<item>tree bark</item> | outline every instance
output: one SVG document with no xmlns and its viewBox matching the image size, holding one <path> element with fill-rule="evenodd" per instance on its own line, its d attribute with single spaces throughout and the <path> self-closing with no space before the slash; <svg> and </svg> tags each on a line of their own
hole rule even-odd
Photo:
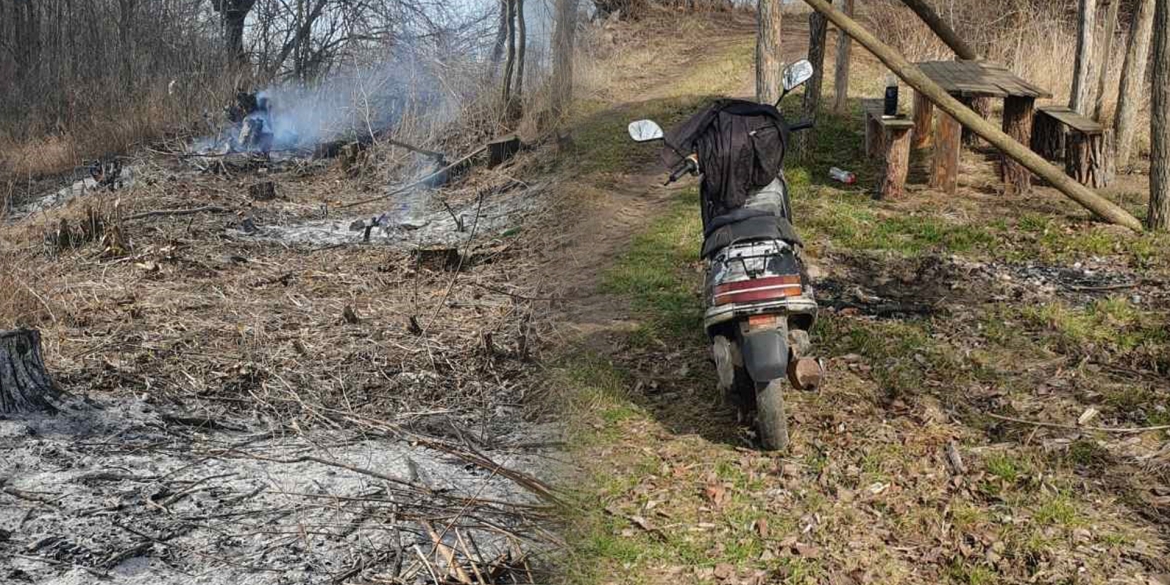
<svg viewBox="0 0 1170 585">
<path fill-rule="evenodd" d="M 523 99 L 523 91 L 525 72 L 526 44 L 527 44 L 526 27 L 524 8 L 524 0 L 515 0 L 516 6 L 517 33 L 518 37 L 516 82 L 514 99 L 519 107 Z M 517 118 L 521 112 L 518 108 Z"/>
<path fill-rule="evenodd" d="M 1129 166 L 1137 117 L 1145 84 L 1154 15 L 1155 0 L 1138 0 L 1138 4 L 1128 39 L 1125 60 L 1122 69 L 1117 108 L 1114 118 L 1114 161 L 1120 173 L 1126 171 Z"/>
<path fill-rule="evenodd" d="M 36 411 L 56 412 L 55 402 L 60 398 L 62 393 L 52 380 L 45 368 L 42 357 L 40 333 L 35 330 L 18 329 L 10 331 L 0 331 L 0 414 L 21 413 Z"/>
<path fill-rule="evenodd" d="M 512 98 L 512 81 L 516 57 L 516 29 L 515 25 L 516 5 L 516 0 L 507 0 L 507 52 L 502 87 L 502 104 L 506 111 L 510 110 Z"/>
<path fill-rule="evenodd" d="M 508 6 L 509 0 L 499 0 L 499 7 L 500 11 L 496 34 L 490 58 L 492 69 L 492 75 L 494 79 L 497 69 L 501 63 L 507 39 L 508 15 Z"/>
<path fill-rule="evenodd" d="M 774 104 L 781 96 L 781 74 L 783 67 L 781 44 L 782 9 L 780 0 L 757 0 L 758 32 L 756 50 L 756 98 L 759 103 Z"/>
<path fill-rule="evenodd" d="M 933 167 L 930 182 L 932 188 L 941 190 L 949 194 L 953 194 L 957 192 L 961 144 L 961 124 L 955 117 L 944 111 L 939 111 L 934 139 L 934 154 Z"/>
<path fill-rule="evenodd" d="M 852 39 L 845 33 L 839 31 L 837 41 L 837 49 L 835 73 L 835 91 L 833 109 L 837 114 L 847 113 L 848 103 L 849 72 L 851 59 Z M 854 0 L 841 0 L 844 13 L 852 18 L 854 7 Z"/>
<path fill-rule="evenodd" d="M 861 44 L 911 87 L 928 97 L 941 110 L 972 129 L 994 147 L 1007 154 L 1073 200 L 1103 219 L 1139 231 L 1143 228 L 1139 221 L 1123 209 L 1076 182 L 1041 157 L 965 107 L 890 46 L 882 42 L 855 21 L 836 10 L 825 0 L 803 0 L 816 10 L 826 14 L 831 21 Z M 1170 0 L 1158 0 L 1164 3 Z"/>
<path fill-rule="evenodd" d="M 904 4 L 916 13 L 928 26 L 956 55 L 960 60 L 976 60 L 978 55 L 947 23 L 943 21 L 933 9 L 923 0 L 901 0 Z"/>
<path fill-rule="evenodd" d="M 917 149 L 924 148 L 930 145 L 932 140 L 933 126 L 933 115 L 934 105 L 926 96 L 919 92 L 915 91 L 913 102 L 913 117 L 914 127 L 912 131 L 912 148 Z"/>
<path fill-rule="evenodd" d="M 1078 15 L 1078 39 L 1069 107 L 1076 112 L 1083 115 L 1089 115 L 1089 106 L 1092 96 L 1091 72 L 1094 53 L 1094 37 L 1096 26 L 1096 18 L 1097 0 L 1079 0 Z"/>
<path fill-rule="evenodd" d="M 1004 100 L 1003 125 L 1003 131 L 1021 145 L 1031 145 L 1031 135 L 1033 128 L 1035 102 L 1034 98 L 1027 97 L 1009 96 Z M 1027 168 L 1013 160 L 1011 156 L 1004 153 L 1001 161 L 1000 172 L 1004 182 L 1007 194 L 1020 194 L 1028 192 L 1031 188 L 1031 173 Z"/>
<path fill-rule="evenodd" d="M 890 141 L 886 149 L 886 157 L 879 185 L 878 198 L 891 199 L 900 198 L 904 193 L 904 189 L 909 169 L 909 162 L 911 129 L 896 129 L 890 131 L 888 135 Z"/>
<path fill-rule="evenodd" d="M 1170 231 L 1170 0 L 1156 0 L 1154 23 L 1152 90 L 1150 201 L 1147 223 L 1151 230 Z"/>
<path fill-rule="evenodd" d="M 1101 50 L 1099 80 L 1093 116 L 1096 121 L 1103 122 L 1103 114 L 1107 83 L 1110 70 L 1109 66 L 1112 54 L 1112 47 L 1114 39 L 1121 0 L 1106 0 L 1109 4 L 1109 10 L 1107 16 L 1104 39 Z"/>
<path fill-rule="evenodd" d="M 247 17 L 254 5 L 256 0 L 211 0 L 214 11 L 221 13 L 226 51 L 229 58 L 238 64 L 245 65 L 249 64 L 248 57 L 243 44 L 243 35 Z"/>
<path fill-rule="evenodd" d="M 577 6 L 577 0 L 556 0 L 554 36 L 554 51 L 550 110 L 557 121 L 563 118 L 571 101 L 573 93 L 573 61 Z"/>
<path fill-rule="evenodd" d="M 828 22 L 823 14 L 812 12 L 809 17 L 810 38 L 809 43 L 808 60 L 812 63 L 814 72 L 812 78 L 806 83 L 802 103 L 802 120 L 815 121 L 819 112 L 823 83 L 824 58 L 826 51 Z M 795 134 L 798 154 L 805 160 L 810 160 L 815 144 L 815 132 L 806 131 Z"/>
</svg>

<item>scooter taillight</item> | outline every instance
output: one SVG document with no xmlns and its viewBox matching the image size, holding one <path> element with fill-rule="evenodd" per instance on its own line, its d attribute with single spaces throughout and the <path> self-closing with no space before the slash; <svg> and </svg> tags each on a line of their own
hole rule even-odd
<svg viewBox="0 0 1170 585">
<path fill-rule="evenodd" d="M 798 296 L 802 293 L 802 286 L 800 276 L 795 274 L 779 276 L 758 278 L 718 285 L 715 288 L 714 301 L 715 305 L 764 301 L 780 298 Z"/>
</svg>

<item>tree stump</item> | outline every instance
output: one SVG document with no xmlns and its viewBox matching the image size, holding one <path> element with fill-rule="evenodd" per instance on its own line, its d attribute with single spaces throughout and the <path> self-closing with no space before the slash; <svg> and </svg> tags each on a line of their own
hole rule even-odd
<svg viewBox="0 0 1170 585">
<path fill-rule="evenodd" d="M 897 198 L 903 195 L 909 169 L 911 136 L 912 132 L 910 128 L 891 129 L 887 139 L 886 159 L 879 187 L 878 198 Z"/>
<path fill-rule="evenodd" d="M 940 110 L 934 136 L 934 158 L 930 186 L 952 195 L 957 192 L 960 155 L 961 149 L 961 124 L 954 118 Z"/>
<path fill-rule="evenodd" d="M 913 106 L 913 116 L 914 126 L 911 146 L 915 149 L 919 149 L 924 148 L 930 145 L 932 137 L 933 121 L 933 103 L 925 96 L 917 92 L 914 93 Z"/>
<path fill-rule="evenodd" d="M 984 119 L 989 119 L 991 114 L 992 108 L 991 98 L 983 96 L 977 97 L 964 97 L 959 100 L 975 112 Z M 962 133 L 962 142 L 964 146 L 971 147 L 980 145 L 982 141 L 979 136 L 968 128 L 964 127 Z"/>
<path fill-rule="evenodd" d="M 1080 183 L 1097 189 L 1106 188 L 1113 178 L 1113 174 L 1109 155 L 1111 151 L 1110 144 L 1111 133 L 1089 134 L 1074 131 L 1069 134 L 1067 144 L 1066 172 Z"/>
<path fill-rule="evenodd" d="M 1035 114 L 1035 99 L 1031 97 L 1013 96 L 1008 96 L 1004 101 L 1003 128 L 1004 132 L 1021 144 L 1030 146 Z M 1008 155 L 1004 154 L 1001 161 L 1000 172 L 1005 184 L 1005 190 L 1007 194 L 1021 194 L 1030 191 L 1032 174 L 1028 169 Z"/>
<path fill-rule="evenodd" d="M 40 411 L 54 413 L 58 410 L 54 404 L 62 394 L 47 372 L 42 358 L 40 333 L 35 330 L 20 329 L 9 331 L 0 331 L 0 414 Z"/>
<path fill-rule="evenodd" d="M 1032 150 L 1046 159 L 1055 161 L 1064 159 L 1064 128 L 1061 122 L 1041 109 L 1034 118 L 1033 129 L 1030 146 Z"/>
</svg>

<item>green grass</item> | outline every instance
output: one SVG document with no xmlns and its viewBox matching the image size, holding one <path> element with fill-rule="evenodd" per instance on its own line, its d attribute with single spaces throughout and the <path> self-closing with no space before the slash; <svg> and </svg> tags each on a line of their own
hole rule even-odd
<svg viewBox="0 0 1170 585">
<path fill-rule="evenodd" d="M 1052 302 L 1044 305 L 1023 308 L 1020 313 L 1031 326 L 1043 328 L 1053 334 L 1052 344 L 1060 351 L 1076 355 L 1092 355 L 1101 359 L 1109 356 L 1126 357 L 1149 367 L 1162 369 L 1164 365 L 1170 363 L 1170 333 L 1165 326 L 1164 316 L 1134 306 L 1127 298 L 1118 296 L 1098 300 L 1082 307 L 1071 306 L 1062 302 Z"/>
<path fill-rule="evenodd" d="M 638 333 L 639 341 L 684 340 L 698 344 L 703 334 L 701 320 L 701 300 L 696 284 L 697 266 L 702 229 L 698 211 L 697 190 L 689 189 L 675 200 L 664 214 L 653 222 L 647 230 L 636 237 L 629 249 L 604 276 L 602 290 L 628 298 L 642 321 Z"/>
</svg>

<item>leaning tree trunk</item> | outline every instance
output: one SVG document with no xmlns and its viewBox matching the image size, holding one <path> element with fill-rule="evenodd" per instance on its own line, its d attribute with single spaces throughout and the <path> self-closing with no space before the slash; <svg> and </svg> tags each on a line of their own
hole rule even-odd
<svg viewBox="0 0 1170 585">
<path fill-rule="evenodd" d="M 42 359 L 40 333 L 35 330 L 18 329 L 10 331 L 0 331 L 0 414 L 40 411 L 56 412 L 55 402 L 62 394 L 47 372 Z"/>
<path fill-rule="evenodd" d="M 1078 41 L 1075 58 L 1073 79 L 1069 105 L 1071 109 L 1083 115 L 1090 115 L 1089 109 L 1092 93 L 1091 74 L 1094 51 L 1094 37 L 1096 30 L 1096 18 L 1097 0 L 1079 0 L 1078 17 Z"/>
<path fill-rule="evenodd" d="M 783 67 L 781 46 L 782 0 L 758 0 L 758 32 L 756 48 L 756 98 L 758 102 L 771 104 L 777 101 L 780 96 L 781 86 L 781 71 Z"/>
<path fill-rule="evenodd" d="M 1147 221 L 1149 229 L 1164 231 L 1170 230 L 1170 0 L 1157 0 L 1154 19 L 1154 41 L 1152 83 L 1153 87 L 1152 98 L 1150 194 L 1149 214 Z"/>
<path fill-rule="evenodd" d="M 1115 156 L 1114 161 L 1119 171 L 1123 172 L 1128 169 L 1131 155 L 1137 117 L 1144 88 L 1152 33 L 1155 0 L 1140 0 L 1130 30 L 1125 59 L 1122 69 L 1118 101 L 1113 123 Z"/>
</svg>

